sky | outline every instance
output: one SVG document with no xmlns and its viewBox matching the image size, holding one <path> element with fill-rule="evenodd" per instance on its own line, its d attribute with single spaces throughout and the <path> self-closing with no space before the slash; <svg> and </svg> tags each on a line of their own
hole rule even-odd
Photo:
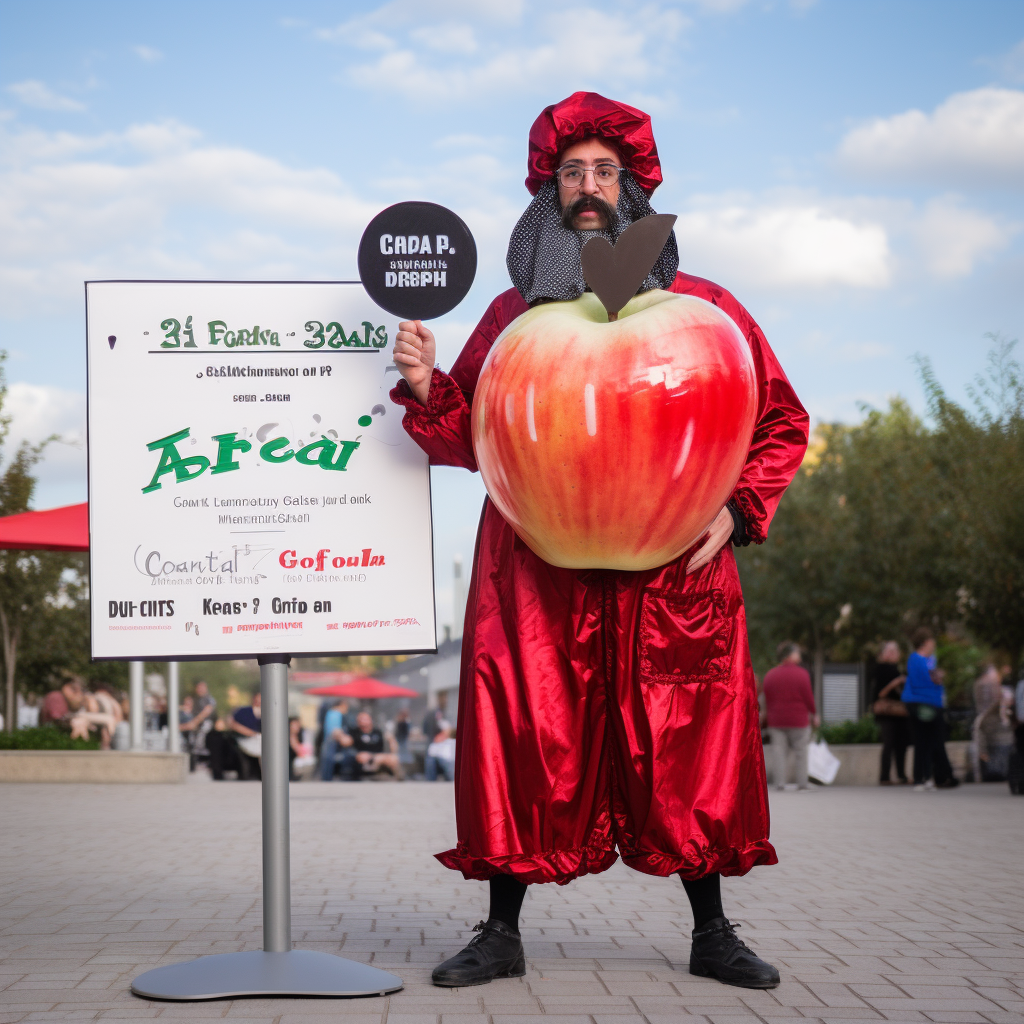
<svg viewBox="0 0 1024 1024">
<path fill-rule="evenodd" d="M 83 280 L 107 278 L 354 279 L 359 235 L 373 215 L 394 202 L 421 198 L 453 208 L 471 226 L 481 255 L 477 279 L 465 302 L 435 324 L 441 366 L 447 370 L 492 297 L 509 286 L 504 260 L 510 230 L 530 199 L 524 185 L 528 127 L 544 106 L 586 88 L 650 112 L 666 178 L 652 200 L 656 211 L 675 214 L 682 269 L 728 287 L 759 322 L 814 420 L 857 421 L 864 403 L 880 407 L 897 394 L 924 411 L 915 357 L 926 356 L 955 397 L 984 366 L 992 333 L 1015 339 L 1024 334 L 1024 9 L 1019 0 L 709 0 L 575 4 L 548 0 L 395 0 L 385 3 L 224 0 L 167 4 L 0 0 L 0 349 L 6 350 L 12 442 L 60 434 L 40 466 L 36 508 L 85 500 L 85 358 Z M 439 622 L 452 621 L 452 557 L 471 558 L 483 487 L 478 478 L 456 469 L 432 471 Z"/>
</svg>

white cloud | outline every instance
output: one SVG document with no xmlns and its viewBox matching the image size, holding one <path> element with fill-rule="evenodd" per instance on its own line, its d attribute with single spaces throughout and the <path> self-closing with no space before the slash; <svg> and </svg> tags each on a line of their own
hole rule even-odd
<svg viewBox="0 0 1024 1024">
<path fill-rule="evenodd" d="M 1024 82 L 1024 40 L 1021 40 L 1007 53 L 994 61 L 986 62 L 993 64 L 1005 80 L 1016 83 Z"/>
<path fill-rule="evenodd" d="M 322 27 L 315 30 L 313 35 L 321 40 L 359 46 L 368 37 L 390 38 L 383 33 L 406 31 L 410 26 L 429 25 L 471 20 L 506 26 L 519 24 L 524 12 L 524 0 L 434 0 L 427 6 L 419 0 L 390 0 L 374 10 L 349 19 L 332 27 Z"/>
<path fill-rule="evenodd" d="M 825 288 L 830 287 L 883 288 L 891 284 L 892 260 L 887 231 L 881 223 L 853 218 L 828 210 L 824 205 L 789 201 L 759 203 L 728 197 L 706 197 L 680 216 L 675 228 L 683 265 L 689 272 L 760 288 Z"/>
<path fill-rule="evenodd" d="M 849 132 L 841 142 L 838 153 L 841 164 L 853 171 L 890 178 L 946 182 L 963 185 L 1001 184 L 1020 188 L 1024 183 L 1024 91 L 1002 88 L 989 87 L 953 95 L 929 114 L 914 109 L 888 118 L 878 118 Z"/>
<path fill-rule="evenodd" d="M 11 425 L 4 453 L 9 458 L 23 440 L 35 444 L 54 434 L 58 434 L 61 440 L 49 443 L 35 471 L 39 486 L 40 508 L 49 506 L 45 498 L 46 493 L 74 494 L 77 488 L 83 495 L 79 500 L 84 500 L 86 469 L 85 434 L 85 394 L 59 388 L 16 382 L 9 386 L 3 410 L 11 416 Z"/>
<path fill-rule="evenodd" d="M 466 21 L 442 22 L 432 6 L 430 23 L 421 24 L 426 8 L 392 4 L 366 16 L 317 33 L 319 38 L 358 48 L 383 51 L 373 61 L 350 68 L 349 77 L 363 88 L 395 92 L 417 101 L 473 99 L 507 90 L 539 92 L 632 86 L 649 80 L 664 67 L 663 52 L 689 21 L 675 9 L 648 6 L 628 16 L 582 7 L 538 15 L 530 24 L 528 36 L 488 33 L 492 43 L 484 50 L 472 26 Z M 385 9 L 396 13 L 385 20 L 380 15 Z M 489 12 L 473 11 L 478 20 Z"/>
<path fill-rule="evenodd" d="M 690 5 L 711 13 L 722 14 L 730 14 L 746 6 L 749 0 L 686 0 Z"/>
<path fill-rule="evenodd" d="M 871 340 L 849 341 L 837 341 L 832 334 L 820 329 L 816 329 L 807 333 L 800 344 L 801 351 L 818 356 L 826 355 L 831 359 L 845 362 L 854 363 L 889 357 L 893 354 L 890 346 Z"/>
<path fill-rule="evenodd" d="M 163 53 L 155 48 L 146 45 L 140 44 L 132 47 L 133 51 L 141 60 L 151 63 L 157 62 L 163 59 Z"/>
<path fill-rule="evenodd" d="M 125 131 L 92 137 L 32 130 L 0 137 L 0 146 L 9 159 L 0 172 L 0 292 L 10 313 L 38 307 L 39 299 L 66 305 L 78 302 L 83 279 L 114 276 L 334 277 L 354 269 L 354 249 L 362 230 L 380 206 L 359 199 L 335 173 L 322 169 L 295 169 L 247 149 L 206 144 L 192 128 L 172 122 L 133 126 Z"/>
<path fill-rule="evenodd" d="M 22 103 L 27 106 L 44 110 L 60 112 L 78 112 L 86 109 L 84 104 L 76 100 L 58 94 L 51 90 L 43 81 L 31 79 L 9 85 L 6 90 L 13 95 Z"/>
<path fill-rule="evenodd" d="M 428 25 L 410 32 L 412 38 L 431 49 L 446 53 L 473 54 L 479 49 L 473 28 L 465 24 Z"/>
<path fill-rule="evenodd" d="M 983 213 L 963 207 L 952 199 L 937 199 L 928 203 L 918 221 L 914 230 L 922 258 L 928 270 L 936 277 L 945 279 L 968 276 L 980 260 L 1005 247 L 1019 228 L 1015 225 L 1001 225 Z"/>
</svg>

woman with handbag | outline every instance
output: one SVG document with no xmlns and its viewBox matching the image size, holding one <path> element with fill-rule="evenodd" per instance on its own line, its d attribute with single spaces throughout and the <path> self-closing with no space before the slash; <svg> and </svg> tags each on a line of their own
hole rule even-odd
<svg viewBox="0 0 1024 1024">
<path fill-rule="evenodd" d="M 910 729 L 906 707 L 897 695 L 906 678 L 899 668 L 901 653 L 899 644 L 891 639 L 884 644 L 874 667 L 873 701 L 872 708 L 882 741 L 880 772 L 880 785 L 891 785 L 890 775 L 893 758 L 900 785 L 909 783 L 905 768 L 905 756 L 910 743 Z"/>
</svg>

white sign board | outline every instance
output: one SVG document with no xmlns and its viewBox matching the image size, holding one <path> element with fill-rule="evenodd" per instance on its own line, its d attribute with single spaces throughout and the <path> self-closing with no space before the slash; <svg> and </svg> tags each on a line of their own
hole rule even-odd
<svg viewBox="0 0 1024 1024">
<path fill-rule="evenodd" d="M 87 311 L 92 654 L 98 659 L 242 658 L 263 654 L 410 653 L 435 649 L 435 629 L 428 459 L 401 427 L 402 411 L 387 398 L 398 377 L 390 355 L 398 320 L 372 303 L 359 283 L 136 282 L 88 282 Z"/>
</svg>

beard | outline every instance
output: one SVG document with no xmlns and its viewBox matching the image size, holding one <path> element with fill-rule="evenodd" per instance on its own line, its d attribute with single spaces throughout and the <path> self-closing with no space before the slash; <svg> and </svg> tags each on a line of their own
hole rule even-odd
<svg viewBox="0 0 1024 1024">
<path fill-rule="evenodd" d="M 573 223 L 576 217 L 582 213 L 592 211 L 604 217 L 604 224 L 600 227 L 592 230 L 607 230 L 612 228 L 617 224 L 618 216 L 615 207 L 599 196 L 581 195 L 568 204 L 563 210 L 561 217 L 563 227 L 570 230 L 578 230 Z"/>
</svg>

